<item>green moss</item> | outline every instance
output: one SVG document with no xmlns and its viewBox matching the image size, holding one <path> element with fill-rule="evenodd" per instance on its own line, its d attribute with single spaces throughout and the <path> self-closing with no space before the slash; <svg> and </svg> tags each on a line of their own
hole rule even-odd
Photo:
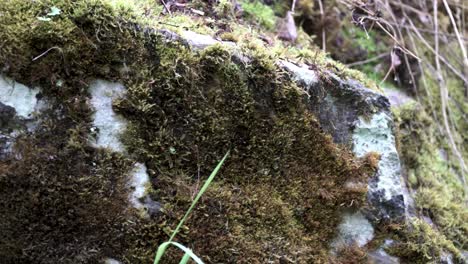
<svg viewBox="0 0 468 264">
<path fill-rule="evenodd" d="M 408 263 L 438 263 L 441 256 L 448 253 L 452 254 L 457 261 L 461 259 L 461 254 L 454 244 L 431 226 L 422 220 L 414 218 L 411 222 L 411 224 L 407 230 L 403 232 L 400 232 L 400 241 L 393 246 L 387 249 L 391 255 L 400 257 L 404 261 L 408 261 Z"/>
<path fill-rule="evenodd" d="M 264 27 L 268 30 L 272 30 L 274 27 L 276 22 L 276 18 L 274 12 L 272 8 L 264 4 L 258 0 L 242 0 L 241 5 L 248 18 L 255 22 L 259 25 Z"/>
<path fill-rule="evenodd" d="M 132 124 L 124 138 L 130 152 L 136 154 L 140 160 L 145 162 L 157 181 L 153 198 L 165 204 L 165 216 L 161 216 L 169 226 L 175 226 L 177 219 L 183 215 L 199 185 L 197 177 L 206 175 L 222 153 L 230 148 L 231 156 L 214 184 L 204 196 L 204 201 L 194 213 L 180 239 L 185 244 L 192 245 L 199 256 L 211 262 L 223 261 L 241 263 L 267 260 L 271 254 L 281 255 L 302 261 L 327 260 L 329 242 L 339 221 L 343 203 L 354 199 L 357 205 L 363 202 L 365 190 L 355 192 L 342 187 L 348 179 L 365 179 L 374 169 L 367 160 L 359 166 L 354 162 L 350 153 L 335 146 L 330 137 L 323 134 L 317 121 L 307 110 L 306 97 L 303 93 L 274 62 L 275 57 L 263 50 L 250 50 L 251 61 L 248 65 L 236 64 L 230 51 L 220 46 L 214 46 L 199 53 L 190 52 L 183 46 L 157 46 L 161 58 L 159 67 L 148 69 L 138 80 L 127 83 L 129 97 L 115 106 Z M 310 193 L 313 188 L 320 191 Z"/>
<path fill-rule="evenodd" d="M 456 246 L 466 250 L 468 241 L 468 211 L 465 205 L 465 196 L 463 187 L 457 174 L 449 161 L 444 159 L 439 148 L 438 135 L 437 130 L 431 119 L 425 112 L 420 105 L 414 103 L 408 104 L 399 109 L 395 110 L 396 119 L 399 129 L 400 150 L 403 162 L 408 172 L 410 185 L 415 191 L 415 199 L 416 205 L 423 213 L 432 218 L 439 228 L 441 233 L 454 242 Z"/>
<path fill-rule="evenodd" d="M 219 45 L 198 53 L 178 42 L 167 43 L 158 36 L 135 26 L 135 9 L 118 3 L 111 5 L 103 1 L 45 1 L 39 2 L 12 0 L 0 6 L 0 62 L 7 75 L 28 85 L 40 85 L 54 108 L 43 119 L 38 133 L 25 138 L 18 147 L 23 159 L 12 158 L 0 164 L 2 194 L 0 206 L 3 237 L 0 243 L 0 257 L 11 262 L 100 262 L 104 256 L 112 256 L 128 263 L 145 263 L 152 259 L 156 246 L 166 239 L 188 207 L 202 179 L 229 148 L 232 153 L 222 172 L 192 216 L 178 239 L 208 262 L 227 262 L 246 263 L 267 261 L 272 255 L 304 262 L 327 262 L 329 241 L 334 235 L 340 214 L 352 199 L 354 207 L 364 203 L 365 190 L 349 190 L 343 187 L 348 180 L 366 180 L 375 170 L 370 160 L 357 161 L 350 152 L 335 145 L 330 137 L 323 133 L 317 120 L 309 113 L 306 96 L 275 62 L 278 56 L 257 43 L 242 45 L 251 62 L 240 64 L 231 51 Z M 124 140 L 130 156 L 125 157 L 89 147 L 87 139 L 91 126 L 91 110 L 88 106 L 87 82 L 95 78 L 104 78 L 125 83 L 129 97 L 115 103 L 115 108 L 130 121 Z M 131 166 L 130 157 L 134 157 L 147 165 L 152 181 L 152 198 L 163 205 L 163 210 L 150 220 L 138 218 L 138 213 L 128 209 L 126 177 Z M 37 20 L 37 16 L 46 14 L 52 5 L 61 9 L 61 14 L 46 22 Z M 31 60 L 44 52 L 42 58 Z M 177 252 L 172 251 L 169 256 L 177 256 Z M 55 85 L 61 79 L 62 86 Z"/>
<path fill-rule="evenodd" d="M 145 44 L 142 37 L 131 25 L 135 21 L 130 11 L 123 7 L 118 9 L 101 1 L 20 1 L 13 0 L 4 2 L 0 7 L 0 63 L 3 73 L 29 86 L 40 86 L 51 108 L 42 114 L 35 133 L 26 135 L 18 139 L 15 145 L 17 154 L 0 162 L 0 226 L 2 233 L 0 244 L 0 258 L 5 263 L 97 263 L 107 256 L 121 256 L 139 240 L 142 236 L 131 236 L 136 229 L 142 229 L 140 220 L 131 220 L 135 215 L 128 207 L 127 176 L 131 167 L 131 161 L 119 155 L 91 148 L 88 141 L 92 111 L 88 105 L 87 91 L 89 79 L 99 77 L 114 80 L 129 77 L 120 70 L 124 62 L 131 68 L 141 60 Z M 60 15 L 53 16 L 50 21 L 41 21 L 36 17 L 46 15 L 52 6 L 61 10 Z M 122 236 L 129 237 L 125 241 Z"/>
</svg>

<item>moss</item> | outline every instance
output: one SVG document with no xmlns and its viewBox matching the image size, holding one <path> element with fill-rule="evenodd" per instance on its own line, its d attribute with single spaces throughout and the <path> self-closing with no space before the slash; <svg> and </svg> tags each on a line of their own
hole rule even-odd
<svg viewBox="0 0 468 264">
<path fill-rule="evenodd" d="M 404 261 L 408 261 L 408 263 L 439 263 L 440 257 L 447 253 L 453 254 L 456 261 L 461 261 L 461 253 L 455 246 L 453 243 L 427 223 L 420 219 L 413 218 L 409 227 L 409 229 L 402 229 L 407 231 L 400 232 L 400 241 L 393 246 L 387 249 L 390 254 L 400 257 Z"/>
<path fill-rule="evenodd" d="M 128 9 L 117 9 L 101 1 L 12 1 L 4 1 L 0 8 L 0 63 L 3 73 L 29 86 L 40 86 L 50 105 L 50 109 L 40 116 L 40 120 L 34 134 L 28 134 L 17 140 L 15 156 L 8 157 L 0 162 L 0 205 L 2 237 L 0 241 L 0 257 L 3 263 L 97 263 L 107 256 L 120 256 L 138 239 L 121 240 L 125 233 L 130 234 L 139 227 L 134 224 L 142 221 L 127 222 L 135 215 L 128 208 L 127 175 L 131 166 L 131 161 L 119 155 L 91 148 L 88 142 L 92 110 L 88 107 L 87 89 L 90 78 L 124 79 L 128 76 L 122 73 L 121 68 L 124 63 L 131 67 L 140 61 L 145 44 L 133 28 L 128 26 L 134 19 Z M 52 6 L 61 10 L 60 15 L 55 16 L 49 21 L 42 21 L 36 18 L 47 14 Z"/>
<path fill-rule="evenodd" d="M 206 175 L 223 153 L 230 148 L 232 154 L 215 183 L 204 197 L 204 201 L 195 212 L 179 240 L 187 245 L 191 245 L 202 258 L 210 262 L 225 262 L 248 263 L 255 261 L 265 261 L 273 254 L 302 261 L 323 260 L 327 259 L 329 241 L 334 235 L 342 207 L 354 198 L 356 207 L 363 202 L 365 191 L 350 191 L 343 188 L 346 181 L 352 179 L 365 179 L 374 169 L 367 162 L 355 163 L 350 153 L 335 146 L 330 137 L 323 134 L 317 121 L 307 110 L 306 96 L 274 62 L 274 56 L 262 50 L 250 50 L 251 62 L 247 65 L 234 63 L 231 52 L 220 46 L 213 46 L 200 53 L 189 52 L 184 46 L 160 46 L 161 59 L 159 67 L 146 71 L 138 80 L 127 83 L 128 98 L 118 103 L 117 108 L 132 124 L 124 138 L 130 152 L 146 163 L 155 181 L 153 198 L 165 204 L 165 215 L 160 217 L 170 226 L 174 227 L 178 218 L 183 215 L 199 185 L 199 175 Z M 315 194 L 311 189 L 320 190 Z"/>
<path fill-rule="evenodd" d="M 399 109 L 395 110 L 396 119 L 399 129 L 400 152 L 405 166 L 408 171 L 411 186 L 415 191 L 415 200 L 417 208 L 424 214 L 433 219 L 439 228 L 441 233 L 454 242 L 456 246 L 462 249 L 467 249 L 468 219 L 468 211 L 465 205 L 465 196 L 463 188 L 458 175 L 455 172 L 449 161 L 444 159 L 438 147 L 438 135 L 435 125 L 431 119 L 425 112 L 420 105 L 414 103 L 408 104 Z"/>
<path fill-rule="evenodd" d="M 362 264 L 369 263 L 365 249 L 360 247 L 356 245 L 349 245 L 351 246 L 342 247 L 338 249 L 336 255 L 331 258 L 330 263 L 335 264 Z"/>
<path fill-rule="evenodd" d="M 0 243 L 0 257 L 11 263 L 38 261 L 52 262 L 94 263 L 110 255 L 129 263 L 145 263 L 152 259 L 155 247 L 165 239 L 188 207 L 200 183 L 227 149 L 233 154 L 178 238 L 208 262 L 250 263 L 267 261 L 271 256 L 305 262 L 327 263 L 329 241 L 333 236 L 341 213 L 352 199 L 354 207 L 364 203 L 365 190 L 347 190 L 344 186 L 348 180 L 364 180 L 375 171 L 372 157 L 359 161 L 350 152 L 335 145 L 308 110 L 307 98 L 286 73 L 275 64 L 276 54 L 255 42 L 242 47 L 251 60 L 248 64 L 236 63 L 232 52 L 219 45 L 198 53 L 177 42 L 166 43 L 159 36 L 135 26 L 135 7 L 101 1 L 46 1 L 38 2 L 11 0 L 0 7 L 0 62 L 7 75 L 28 85 L 42 87 L 45 96 L 53 102 L 52 110 L 43 118 L 38 132 L 23 139 L 17 146 L 24 159 L 11 158 L 0 163 L 2 195 L 0 206 L 4 235 Z M 129 157 L 90 148 L 87 141 L 92 112 L 88 105 L 87 83 L 93 78 L 103 78 L 123 82 L 128 89 L 128 97 L 115 103 L 115 108 L 130 121 L 130 126 L 123 140 L 128 147 Z M 153 189 L 150 195 L 163 205 L 163 210 L 150 221 L 138 217 L 138 213 L 128 209 L 126 179 L 134 157 L 147 165 Z M 45 15 L 52 5 L 61 10 L 61 14 L 46 22 L 37 20 L 37 15 Z M 169 257 L 179 256 L 179 252 L 171 251 Z M 31 60 L 44 52 L 41 58 Z"/>
<path fill-rule="evenodd" d="M 276 23 L 276 18 L 274 12 L 272 8 L 264 4 L 258 0 L 244 0 L 240 3 L 243 9 L 248 18 L 255 22 L 259 25 L 264 27 L 268 30 L 272 30 Z"/>
</svg>

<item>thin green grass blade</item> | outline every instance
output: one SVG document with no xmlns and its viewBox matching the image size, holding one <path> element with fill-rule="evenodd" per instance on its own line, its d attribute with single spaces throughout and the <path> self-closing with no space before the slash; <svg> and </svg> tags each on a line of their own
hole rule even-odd
<svg viewBox="0 0 468 264">
<path fill-rule="evenodd" d="M 190 207 L 172 234 L 169 240 L 170 241 L 172 241 L 175 236 L 193 209 L 200 198 L 209 186 L 221 167 L 225 160 L 229 154 L 229 150 L 218 164 L 209 177 L 195 198 Z"/>
<path fill-rule="evenodd" d="M 187 264 L 191 257 L 190 256 L 188 253 L 185 253 L 179 264 Z"/>
<path fill-rule="evenodd" d="M 198 264 L 203 264 L 205 263 L 188 248 L 179 243 L 175 242 L 171 242 L 167 241 L 160 245 L 158 249 L 154 264 L 159 264 L 159 262 L 164 254 L 169 245 L 173 245 L 185 252 L 184 256 L 181 261 L 180 264 L 182 264 L 186 263 L 191 259 L 192 259 Z"/>
<path fill-rule="evenodd" d="M 155 257 L 154 264 L 158 264 L 170 244 L 174 245 L 178 247 L 185 252 L 180 264 L 187 264 L 191 257 L 197 264 L 204 264 L 201 259 L 194 254 L 191 250 L 184 246 L 176 242 L 171 242 L 197 203 L 198 201 L 207 189 L 220 169 L 229 154 L 229 150 L 223 158 L 212 172 L 202 187 L 193 201 L 190 207 L 170 237 L 169 241 L 163 243 L 159 246 Z"/>
<path fill-rule="evenodd" d="M 170 244 L 170 242 L 163 242 L 158 248 L 154 262 L 154 264 L 158 264 Z"/>
</svg>

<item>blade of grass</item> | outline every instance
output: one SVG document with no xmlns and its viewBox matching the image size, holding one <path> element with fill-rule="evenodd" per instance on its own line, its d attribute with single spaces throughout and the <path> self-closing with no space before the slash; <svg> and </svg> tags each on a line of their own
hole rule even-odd
<svg viewBox="0 0 468 264">
<path fill-rule="evenodd" d="M 203 264 L 205 263 L 188 248 L 179 243 L 167 241 L 168 242 L 165 242 L 159 246 L 155 260 L 155 264 L 159 263 L 167 248 L 171 245 L 173 245 L 185 252 L 185 254 L 181 262 L 179 263 L 183 263 L 182 261 L 188 261 L 189 259 L 190 258 L 194 260 L 197 264 Z"/>
<path fill-rule="evenodd" d="M 223 158 L 218 164 L 209 177 L 193 201 L 190 207 L 187 211 L 182 219 L 172 234 L 169 240 L 170 241 L 172 241 L 175 236 L 178 232 L 180 228 L 186 220 L 200 198 L 207 189 L 218 172 L 225 160 L 229 154 L 229 152 L 227 152 Z"/>
<path fill-rule="evenodd" d="M 189 261 L 191 257 L 190 254 L 186 253 L 185 253 L 179 264 L 185 264 L 189 262 L 187 261 Z"/>
<path fill-rule="evenodd" d="M 200 264 L 204 264 L 203 263 L 200 258 L 197 257 L 191 250 L 180 244 L 176 242 L 172 242 L 172 241 L 187 218 L 194 208 L 198 201 L 207 189 L 220 169 L 229 154 L 229 150 L 223 158 L 212 172 L 193 201 L 191 205 L 187 211 L 170 237 L 169 241 L 165 242 L 159 246 L 155 257 L 154 264 L 158 264 L 167 249 L 171 244 L 176 246 L 183 250 L 185 254 L 180 263 L 183 264 L 187 263 L 190 258 L 191 258 Z"/>
</svg>

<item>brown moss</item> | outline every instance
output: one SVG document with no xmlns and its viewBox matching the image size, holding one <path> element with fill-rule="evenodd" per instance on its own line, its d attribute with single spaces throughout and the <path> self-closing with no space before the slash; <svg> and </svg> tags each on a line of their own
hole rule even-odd
<svg viewBox="0 0 468 264">
<path fill-rule="evenodd" d="M 128 65 L 138 62 L 140 58 L 138 54 L 145 46 L 140 35 L 135 35 L 133 28 L 124 26 L 132 19 L 126 11 L 118 12 L 110 6 L 101 1 L 22 1 L 8 0 L 0 5 L 0 62 L 2 73 L 30 86 L 42 86 L 42 96 L 46 96 L 50 109 L 40 116 L 40 120 L 34 134 L 27 134 L 17 140 L 15 154 L 0 161 L 0 227 L 2 234 L 0 241 L 0 258 L 3 263 L 98 263 L 103 257 L 122 254 L 134 240 L 122 240 L 123 233 L 131 233 L 137 227 L 126 222 L 133 216 L 127 208 L 127 175 L 132 161 L 119 155 L 91 148 L 88 142 L 92 110 L 88 107 L 87 88 L 89 79 L 98 76 L 110 79 L 121 78 L 119 67 L 130 57 L 135 56 Z M 45 15 L 54 6 L 61 10 L 61 14 L 53 17 L 51 21 L 41 21 L 36 17 Z M 42 57 L 33 59 L 43 53 Z"/>
<path fill-rule="evenodd" d="M 336 255 L 337 256 L 332 257 L 330 261 L 330 263 L 337 264 L 366 264 L 370 263 L 368 260 L 366 250 L 356 245 L 351 245 L 349 246 L 343 247 L 338 249 Z"/>
<path fill-rule="evenodd" d="M 217 46 L 198 53 L 179 43 L 165 43 L 156 35 L 133 26 L 134 21 L 126 11 L 119 12 L 100 1 L 67 2 L 63 1 L 26 2 L 17 0 L 8 2 L 0 7 L 0 36 L 4 43 L 0 48 L 0 62 L 8 75 L 28 85 L 41 85 L 46 96 L 53 99 L 54 110 L 44 120 L 38 134 L 26 137 L 17 148 L 24 158 L 1 161 L 2 229 L 6 232 L 0 243 L 1 256 L 12 263 L 24 261 L 57 262 L 96 262 L 105 256 L 115 256 L 128 263 L 145 263 L 152 259 L 155 247 L 165 239 L 185 212 L 200 183 L 224 153 L 230 148 L 231 155 L 223 170 L 177 239 L 191 248 L 207 262 L 250 263 L 291 259 L 300 262 L 327 263 L 329 240 L 333 237 L 342 209 L 363 204 L 365 191 L 350 191 L 343 187 L 348 180 L 363 181 L 375 171 L 371 160 L 357 161 L 350 152 L 339 147 L 322 131 L 318 122 L 308 111 L 306 96 L 274 62 L 275 54 L 265 50 L 249 49 L 250 62 L 246 65 L 237 62 L 227 49 Z M 96 76 L 123 82 L 128 89 L 128 98 L 116 103 L 115 108 L 129 120 L 130 126 L 124 139 L 130 154 L 146 164 L 152 180 L 152 198 L 162 203 L 165 209 L 149 221 L 136 218 L 126 210 L 126 189 L 124 184 L 131 162 L 121 156 L 90 148 L 87 141 L 91 111 L 87 106 L 87 81 Z M 63 13 L 46 24 L 36 19 L 55 4 Z M 167 262 L 178 261 L 179 252 L 170 251 Z M 30 60 L 52 47 L 56 47 L 37 60 Z M 57 80 L 64 80 L 62 86 L 56 86 Z M 131 71 L 121 71 L 125 64 Z M 23 20 L 16 20 L 19 13 Z"/>
<path fill-rule="evenodd" d="M 200 182 L 226 150 L 231 149 L 231 154 L 216 182 L 204 196 L 203 201 L 187 223 L 187 227 L 178 240 L 189 246 L 207 262 L 251 263 L 284 258 L 291 259 L 301 262 L 327 262 L 328 246 L 338 224 L 340 212 L 348 206 L 359 206 L 363 201 L 365 190 L 358 192 L 342 188 L 349 179 L 364 180 L 376 169 L 367 161 L 356 162 L 351 153 L 334 145 L 330 137 L 323 133 L 318 122 L 307 110 L 306 95 L 273 62 L 267 53 L 252 53 L 251 62 L 247 65 L 235 64 L 229 51 L 219 46 L 214 46 L 199 54 L 189 52 L 183 47 L 174 47 L 178 53 L 161 46 L 162 62 L 160 67 L 146 72 L 142 79 L 129 85 L 128 99 L 119 102 L 117 108 L 133 123 L 124 140 L 131 151 L 153 171 L 153 198 L 165 204 L 164 214 L 157 220 L 173 227 L 188 207 Z M 177 259 L 174 252 L 168 259 Z"/>
<path fill-rule="evenodd" d="M 38 261 L 42 263 L 55 263 L 60 262 L 87 263 L 99 260 L 104 254 L 115 254 L 122 249 L 124 244 L 112 231 L 120 228 L 125 221 L 126 213 L 126 173 L 130 165 L 129 161 L 117 155 L 87 147 L 79 148 L 67 142 L 70 136 L 62 122 L 62 127 L 40 127 L 41 132 L 17 140 L 15 156 L 3 161 L 0 176 L 0 226 L 3 233 L 0 242 L 0 257 L 3 263 L 30 263 Z M 77 132 L 83 136 L 83 131 Z M 85 146 L 82 141 L 80 146 Z"/>
</svg>

